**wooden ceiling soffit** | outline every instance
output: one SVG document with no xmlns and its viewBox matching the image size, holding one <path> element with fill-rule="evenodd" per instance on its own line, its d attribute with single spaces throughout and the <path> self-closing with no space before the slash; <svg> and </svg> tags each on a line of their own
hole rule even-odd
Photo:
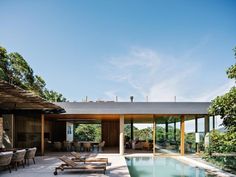
<svg viewBox="0 0 236 177">
<path fill-rule="evenodd" d="M 16 86 L 8 83 L 6 81 L 0 80 L 0 109 L 14 110 L 17 109 L 19 110 L 24 109 L 30 109 L 49 110 L 53 110 L 56 112 L 63 112 L 63 109 L 59 106 L 52 103 L 48 102 L 42 98 L 33 93 L 29 91 L 27 91 Z"/>
</svg>

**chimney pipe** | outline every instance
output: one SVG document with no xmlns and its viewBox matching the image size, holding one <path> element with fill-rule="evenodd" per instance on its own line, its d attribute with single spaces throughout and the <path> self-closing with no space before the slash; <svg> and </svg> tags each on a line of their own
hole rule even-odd
<svg viewBox="0 0 236 177">
<path fill-rule="evenodd" d="M 130 101 L 133 102 L 134 98 L 134 96 L 130 96 Z"/>
</svg>

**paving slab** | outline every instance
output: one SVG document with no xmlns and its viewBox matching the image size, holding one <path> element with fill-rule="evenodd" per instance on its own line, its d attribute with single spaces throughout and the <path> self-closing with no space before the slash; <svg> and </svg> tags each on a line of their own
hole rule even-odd
<svg viewBox="0 0 236 177">
<path fill-rule="evenodd" d="M 56 166 L 58 166 L 62 162 L 57 158 L 65 153 L 56 153 L 52 154 L 41 157 L 36 157 L 36 164 L 32 164 L 34 163 L 32 161 L 28 167 L 27 164 L 25 168 L 24 169 L 21 165 L 16 172 L 14 169 L 10 174 L 8 170 L 1 170 L 0 172 L 0 176 L 3 177 L 56 177 L 53 173 Z M 58 171 L 58 177 L 62 176 L 63 177 L 70 177 L 74 176 L 79 177 L 92 177 L 96 176 L 103 177 L 130 177 L 129 171 L 124 157 L 117 154 L 97 154 L 94 156 L 99 157 L 104 157 L 108 158 L 109 162 L 107 169 L 106 174 L 99 173 L 77 172 L 63 171 L 65 172 Z"/>
</svg>

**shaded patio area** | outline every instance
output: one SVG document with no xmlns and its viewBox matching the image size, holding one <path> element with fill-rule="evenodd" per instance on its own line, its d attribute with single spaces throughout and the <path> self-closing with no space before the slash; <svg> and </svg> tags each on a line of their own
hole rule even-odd
<svg viewBox="0 0 236 177">
<path fill-rule="evenodd" d="M 53 173 L 56 166 L 57 166 L 62 162 L 57 158 L 63 155 L 66 155 L 71 156 L 69 152 L 53 152 L 49 153 L 46 153 L 45 156 L 41 156 L 36 157 L 36 164 L 30 164 L 30 166 L 26 166 L 25 168 L 19 167 L 18 171 L 13 170 L 10 174 L 8 170 L 0 171 L 0 176 L 5 177 L 12 177 L 27 176 L 42 177 L 40 176 L 47 177 L 53 177 L 54 175 Z M 72 171 L 63 171 L 65 172 L 58 171 L 58 175 L 56 176 L 62 176 L 66 177 L 73 176 L 90 177 L 94 176 L 109 177 L 107 176 L 116 177 L 130 177 L 128 169 L 126 165 L 126 162 L 124 157 L 117 154 L 108 154 L 102 153 L 104 154 L 91 154 L 92 156 L 101 157 L 107 157 L 109 161 L 109 163 L 107 167 L 107 170 L 105 175 L 101 173 L 87 173 Z"/>
</svg>

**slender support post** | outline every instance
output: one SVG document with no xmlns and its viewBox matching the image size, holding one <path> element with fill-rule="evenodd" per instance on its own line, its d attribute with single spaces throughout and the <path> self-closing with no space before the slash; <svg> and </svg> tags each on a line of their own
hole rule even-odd
<svg viewBox="0 0 236 177">
<path fill-rule="evenodd" d="M 165 124 L 165 134 L 166 132 L 165 137 L 167 141 L 168 139 L 168 121 L 166 121 Z"/>
<path fill-rule="evenodd" d="M 185 136 L 184 138 L 185 132 L 185 118 L 182 114 L 181 119 L 181 143 L 180 152 L 182 156 L 183 156 L 185 152 L 184 153 L 185 150 L 185 146 L 184 148 L 185 144 L 184 146 L 185 142 Z"/>
<path fill-rule="evenodd" d="M 124 115 L 120 115 L 120 134 L 119 141 L 120 139 L 119 147 L 120 155 L 124 155 Z"/>
<path fill-rule="evenodd" d="M 12 145 L 11 143 L 12 149 L 15 145 L 15 141 L 14 132 L 15 131 L 14 124 L 15 124 L 14 119 L 14 114 L 12 114 L 11 117 L 11 137 Z"/>
<path fill-rule="evenodd" d="M 155 149 L 156 141 L 156 123 L 154 115 L 153 117 L 153 155 L 155 155 L 156 151 L 155 153 L 156 147 Z"/>
<path fill-rule="evenodd" d="M 214 115 L 212 119 L 213 123 L 212 121 L 213 125 L 213 130 L 215 130 L 215 117 Z"/>
<path fill-rule="evenodd" d="M 174 140 L 176 143 L 176 119 L 174 122 Z"/>
<path fill-rule="evenodd" d="M 0 115 L 0 149 L 2 147 L 3 141 L 3 119 L 1 113 Z"/>
<path fill-rule="evenodd" d="M 198 133 L 198 119 L 196 115 L 195 120 L 195 133 Z M 198 151 L 199 148 L 198 145 L 199 147 L 198 143 L 195 143 L 195 150 L 198 154 L 199 149 Z"/>
<path fill-rule="evenodd" d="M 195 117 L 195 133 L 199 132 L 198 131 L 198 119 L 199 118 Z"/>
<path fill-rule="evenodd" d="M 41 114 L 41 154 L 43 157 L 44 153 L 44 114 Z"/>
<path fill-rule="evenodd" d="M 131 119 L 131 138 L 130 136 L 132 142 L 133 138 L 133 119 Z"/>
<path fill-rule="evenodd" d="M 205 121 L 204 125 L 205 123 L 205 131 L 204 129 L 205 133 L 205 134 L 209 132 L 209 127 L 210 129 L 209 124 L 209 116 L 208 115 L 204 117 L 206 118 L 204 119 Z"/>
</svg>

